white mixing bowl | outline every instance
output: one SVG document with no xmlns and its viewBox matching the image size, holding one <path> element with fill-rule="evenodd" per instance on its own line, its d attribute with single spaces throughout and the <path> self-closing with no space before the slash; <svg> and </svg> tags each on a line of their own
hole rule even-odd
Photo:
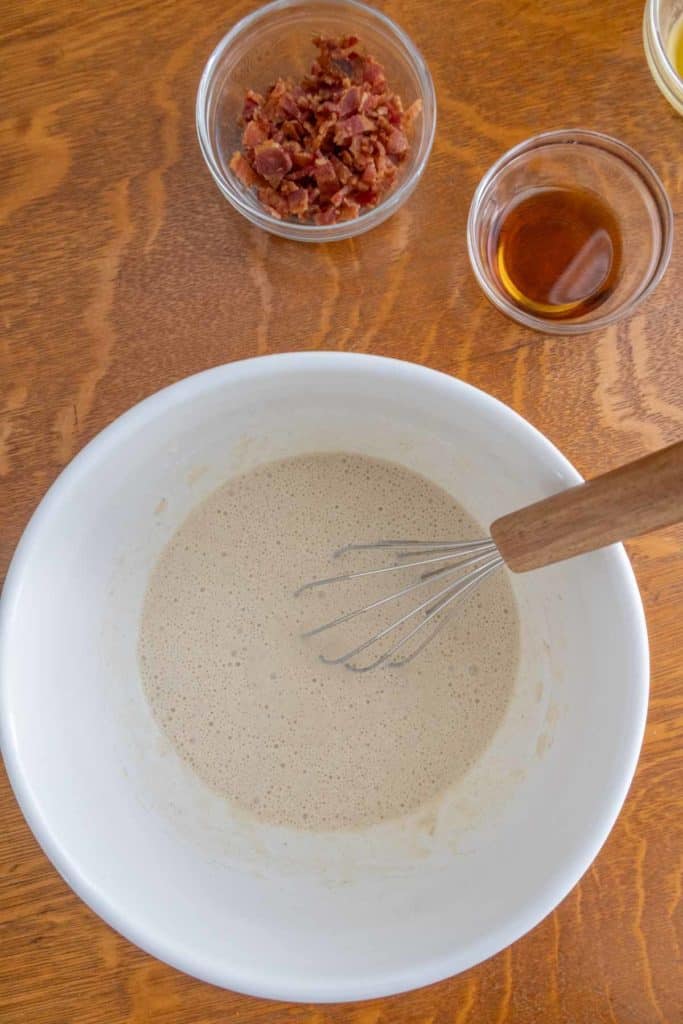
<svg viewBox="0 0 683 1024">
<path fill-rule="evenodd" d="M 462 971 L 505 947 L 540 921 L 576 883 L 603 844 L 626 795 L 642 740 L 648 692 L 647 640 L 639 593 L 621 546 L 513 579 L 522 623 L 522 660 L 514 697 L 496 737 L 475 769 L 439 802 L 412 817 L 352 834 L 313 835 L 256 825 L 209 790 L 183 765 L 154 722 L 142 692 L 136 656 L 138 620 L 148 575 L 162 547 L 193 506 L 229 476 L 267 460 L 295 453 L 342 449 L 385 457 L 418 470 L 452 492 L 482 523 L 581 479 L 549 442 L 510 409 L 464 383 L 416 365 L 368 356 L 326 353 L 274 356 L 218 367 L 167 388 L 130 410 L 86 447 L 56 481 L 32 519 L 14 556 L 2 600 L 1 706 L 3 754 L 21 808 L 44 850 L 73 889 L 106 921 L 146 951 L 203 980 L 255 995 L 310 1001 L 356 1000 L 411 989 Z"/>
</svg>

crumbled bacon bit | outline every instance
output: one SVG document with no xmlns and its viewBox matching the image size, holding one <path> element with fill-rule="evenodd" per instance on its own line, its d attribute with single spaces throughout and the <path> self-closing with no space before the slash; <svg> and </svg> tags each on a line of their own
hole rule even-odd
<svg viewBox="0 0 683 1024">
<path fill-rule="evenodd" d="M 320 36 L 313 39 L 319 55 L 300 84 L 281 78 L 263 95 L 250 89 L 246 94 L 240 121 L 243 126 L 242 151 L 234 153 L 229 167 L 247 187 L 255 187 L 260 201 L 276 218 L 294 218 L 325 225 L 356 218 L 362 210 L 374 207 L 396 181 L 398 166 L 409 152 L 408 132 L 422 108 L 418 99 L 404 112 L 401 98 L 389 90 L 383 65 L 363 52 L 355 35 L 334 39 Z"/>
<path fill-rule="evenodd" d="M 246 122 L 252 117 L 255 110 L 262 106 L 264 101 L 262 95 L 251 90 L 248 90 L 246 94 L 243 108 L 242 119 Z"/>
<path fill-rule="evenodd" d="M 247 159 L 240 152 L 236 152 L 231 159 L 229 167 L 237 177 L 241 181 L 248 187 L 257 185 L 260 181 L 259 177 L 253 169 Z"/>
<path fill-rule="evenodd" d="M 267 139 L 257 144 L 253 151 L 253 165 L 255 170 L 261 177 L 266 179 L 273 188 L 277 188 L 287 172 L 292 169 L 292 160 L 289 154 L 278 142 L 271 139 Z"/>
<path fill-rule="evenodd" d="M 292 215 L 301 216 L 307 212 L 309 199 L 307 190 L 302 188 L 296 188 L 287 196 L 289 211 Z"/>
<path fill-rule="evenodd" d="M 404 154 L 407 150 L 409 144 L 406 136 L 399 128 L 393 128 L 390 133 L 386 147 L 388 153 L 395 156 Z"/>
</svg>

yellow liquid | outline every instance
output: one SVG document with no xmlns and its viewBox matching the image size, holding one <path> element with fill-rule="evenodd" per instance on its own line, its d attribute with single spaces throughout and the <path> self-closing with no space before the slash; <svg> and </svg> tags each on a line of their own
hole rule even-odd
<svg viewBox="0 0 683 1024">
<path fill-rule="evenodd" d="M 683 79 L 683 15 L 678 19 L 669 35 L 668 43 L 667 47 L 668 55 L 677 74 Z"/>
</svg>

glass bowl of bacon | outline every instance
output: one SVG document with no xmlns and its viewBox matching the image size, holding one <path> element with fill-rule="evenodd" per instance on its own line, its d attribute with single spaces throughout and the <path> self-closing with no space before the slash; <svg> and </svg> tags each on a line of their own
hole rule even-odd
<svg viewBox="0 0 683 1024">
<path fill-rule="evenodd" d="M 196 105 L 197 130 L 202 153 L 219 190 L 248 221 L 270 232 L 290 239 L 317 242 L 338 240 L 362 234 L 389 218 L 411 194 L 426 167 L 435 134 L 436 106 L 433 82 L 424 60 L 407 35 L 390 18 L 357 0 L 275 0 L 239 21 L 214 49 L 201 76 Z"/>
</svg>

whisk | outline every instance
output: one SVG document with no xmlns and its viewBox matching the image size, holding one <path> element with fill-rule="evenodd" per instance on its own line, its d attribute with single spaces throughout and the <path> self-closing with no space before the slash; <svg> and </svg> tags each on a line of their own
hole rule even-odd
<svg viewBox="0 0 683 1024">
<path fill-rule="evenodd" d="M 420 577 L 400 589 L 304 633 L 311 638 L 413 593 L 426 592 L 431 584 L 440 582 L 445 584 L 395 620 L 338 657 L 320 657 L 327 664 L 342 664 L 356 672 L 364 672 L 383 666 L 400 667 L 417 656 L 445 624 L 456 605 L 489 576 L 505 566 L 516 573 L 540 568 L 683 520 L 683 440 L 647 456 L 499 518 L 490 526 L 490 537 L 469 541 L 381 540 L 373 543 L 349 544 L 335 553 L 336 558 L 352 552 L 385 549 L 394 553 L 395 562 L 387 566 L 318 579 L 301 586 L 296 596 L 312 589 L 370 576 L 417 570 Z M 358 665 L 354 659 L 381 646 L 383 641 L 389 646 L 367 664 Z"/>
</svg>

